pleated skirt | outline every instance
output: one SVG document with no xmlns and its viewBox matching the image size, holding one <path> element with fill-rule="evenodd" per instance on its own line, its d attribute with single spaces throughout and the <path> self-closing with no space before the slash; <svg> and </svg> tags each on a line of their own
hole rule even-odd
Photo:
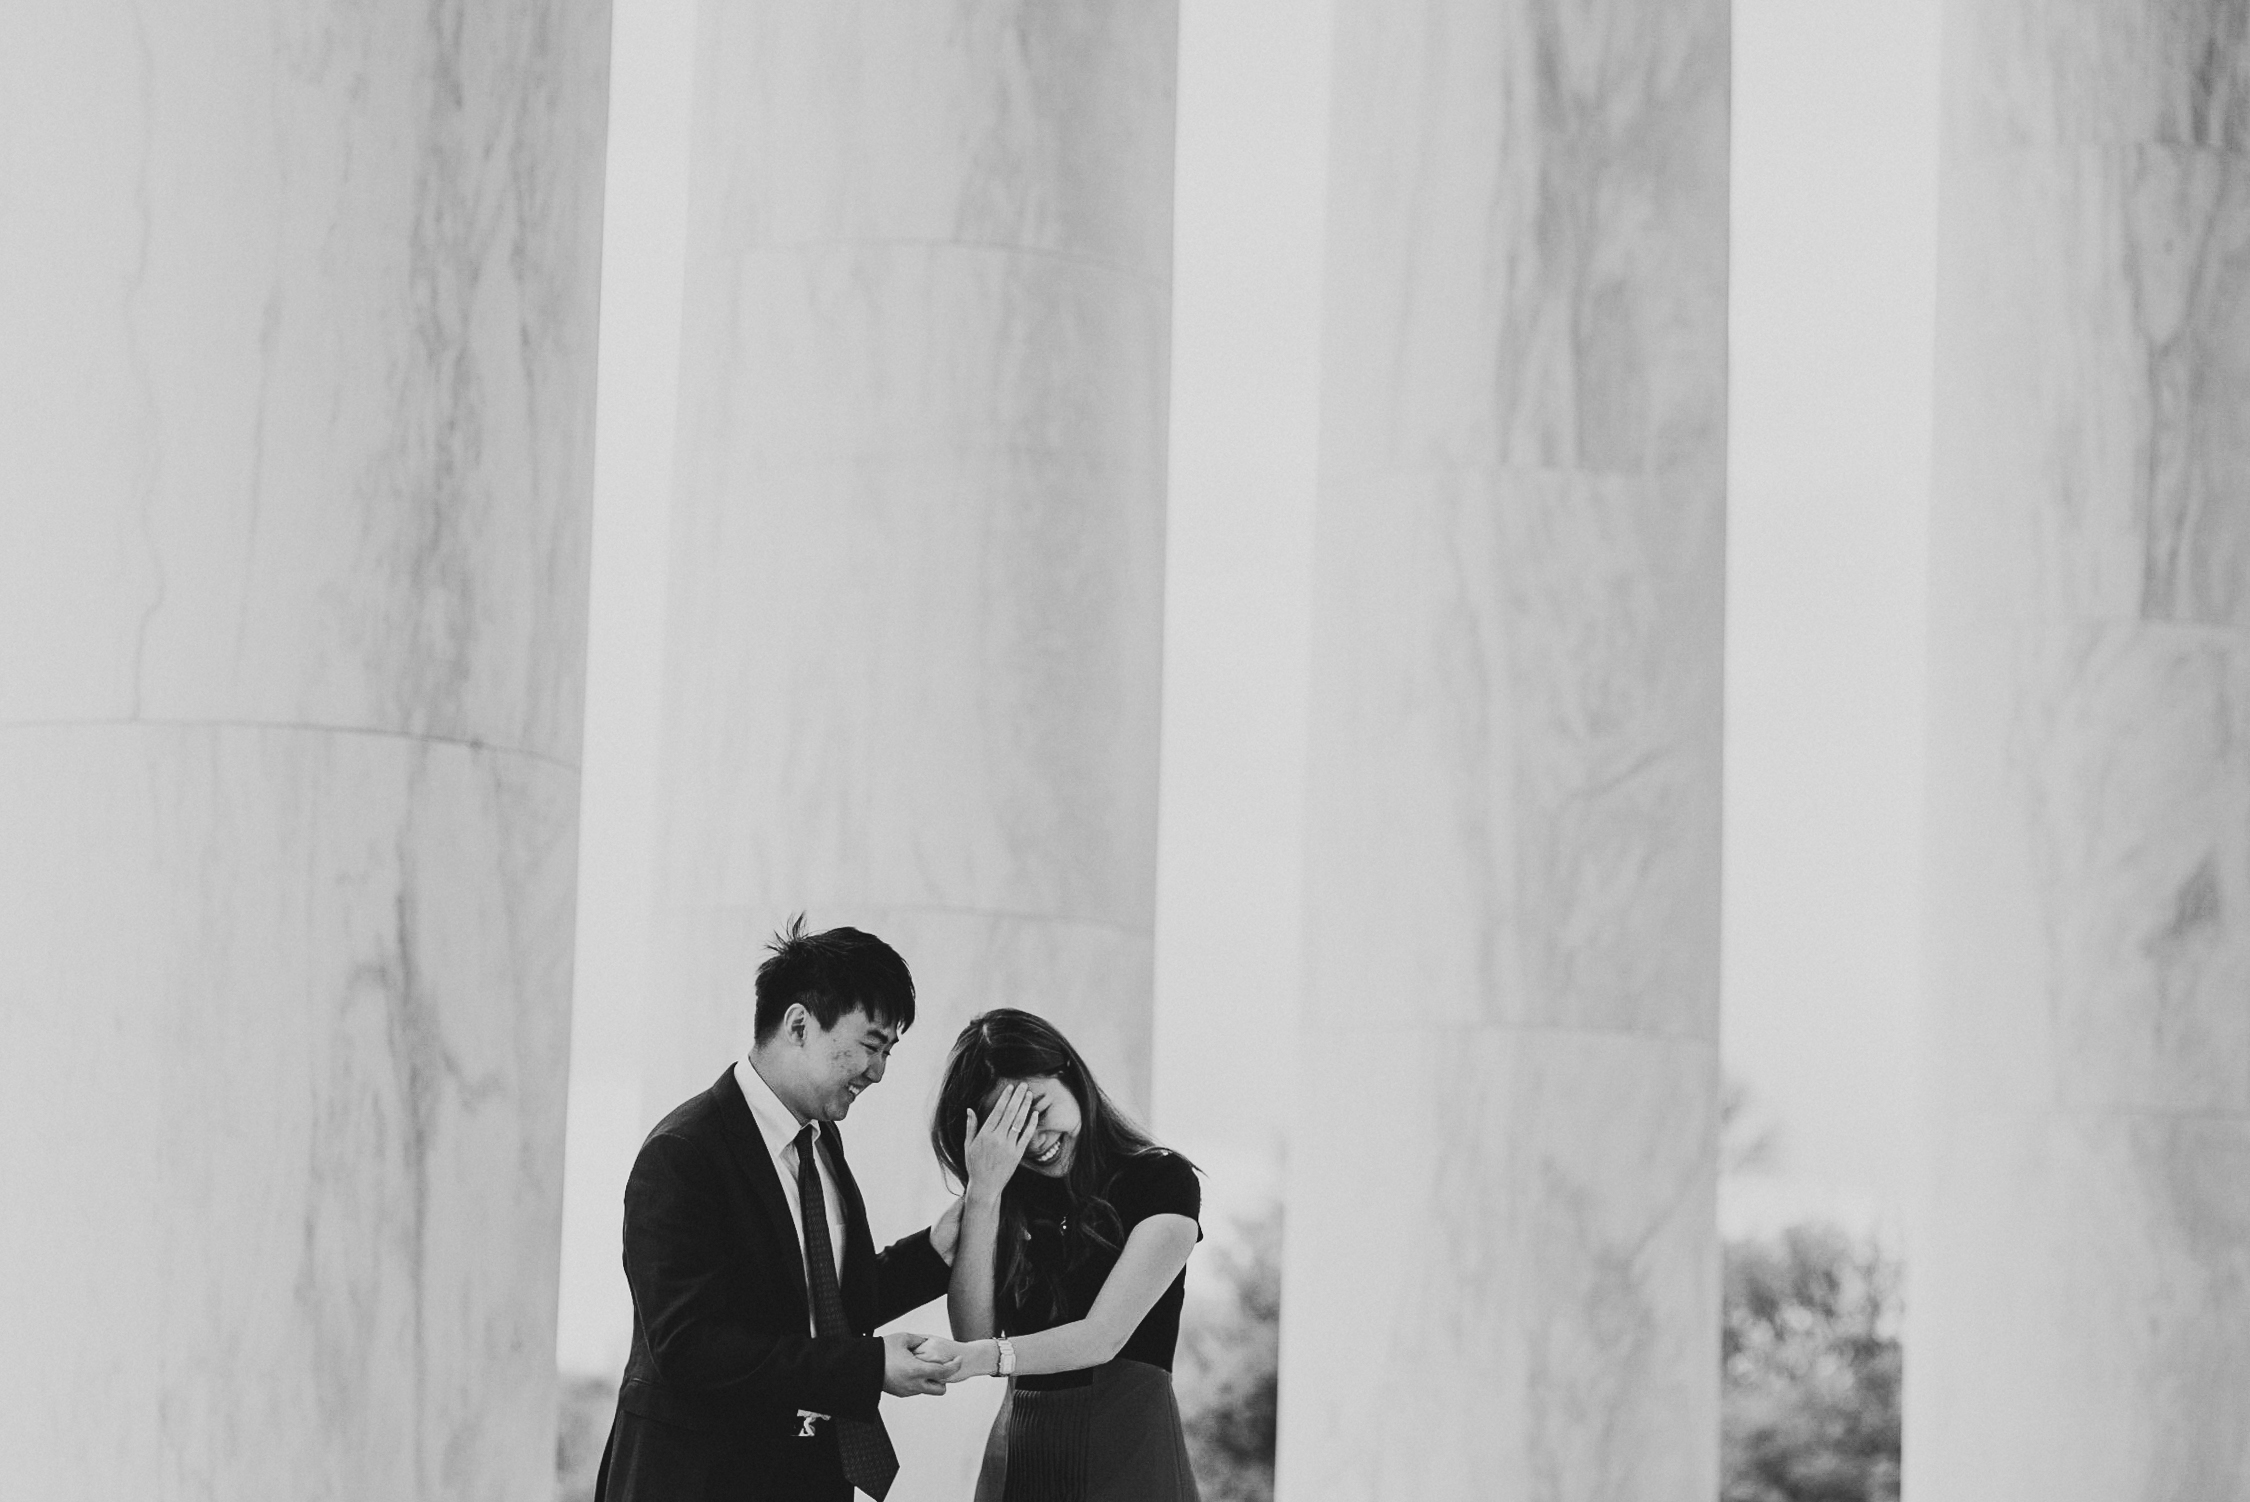
<svg viewBox="0 0 2250 1502">
<path fill-rule="evenodd" d="M 989 1436 L 974 1502 L 1200 1502 L 1169 1372 L 1152 1364 L 1120 1359 L 1091 1370 L 1084 1381 L 1047 1378 L 1011 1381 Z"/>
</svg>

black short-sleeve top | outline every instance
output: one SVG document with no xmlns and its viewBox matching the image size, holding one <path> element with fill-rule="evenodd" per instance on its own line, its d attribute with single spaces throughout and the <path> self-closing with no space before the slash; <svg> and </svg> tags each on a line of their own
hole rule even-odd
<svg viewBox="0 0 2250 1502">
<path fill-rule="evenodd" d="M 1117 1249 L 1098 1247 L 1074 1268 L 1066 1268 L 1069 1200 L 1061 1182 L 1020 1174 L 1023 1203 L 1030 1223 L 1033 1268 L 1062 1270 L 1064 1309 L 1058 1318 L 1036 1290 L 1027 1301 L 1034 1309 L 1017 1308 L 1005 1287 L 999 1293 L 996 1310 L 1003 1333 L 1019 1336 L 1085 1317 L 1118 1260 L 1125 1241 L 1140 1221 L 1159 1214 L 1181 1214 L 1200 1224 L 1200 1182 L 1187 1160 L 1175 1153 L 1160 1149 L 1129 1159 L 1111 1180 L 1105 1197 L 1117 1213 L 1120 1224 Z M 1171 1371 L 1185 1293 L 1185 1269 L 1160 1296 L 1118 1354 L 1119 1359 L 1137 1360 Z"/>
</svg>

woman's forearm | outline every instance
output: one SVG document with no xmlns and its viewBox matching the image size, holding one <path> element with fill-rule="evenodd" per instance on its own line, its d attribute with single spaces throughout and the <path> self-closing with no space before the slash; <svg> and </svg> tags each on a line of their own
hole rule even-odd
<svg viewBox="0 0 2250 1502">
<path fill-rule="evenodd" d="M 1082 1370 L 1104 1364 L 1115 1356 L 1130 1332 L 1112 1331 L 1088 1318 L 1012 1338 L 1016 1373 L 1030 1375 Z"/>
<path fill-rule="evenodd" d="M 1114 1359 L 1185 1266 L 1199 1234 L 1194 1219 L 1166 1212 L 1136 1224 L 1121 1255 L 1084 1318 L 1011 1338 L 1015 1372 L 1031 1375 L 1087 1369 Z M 998 1371 L 996 1342 L 977 1339 L 963 1375 L 985 1375 Z"/>
<path fill-rule="evenodd" d="M 947 1312 L 955 1341 L 981 1340 L 995 1333 L 996 1246 L 999 1220 L 998 1198 L 983 1204 L 973 1195 L 964 1203 L 959 1238 L 948 1287 Z"/>
</svg>

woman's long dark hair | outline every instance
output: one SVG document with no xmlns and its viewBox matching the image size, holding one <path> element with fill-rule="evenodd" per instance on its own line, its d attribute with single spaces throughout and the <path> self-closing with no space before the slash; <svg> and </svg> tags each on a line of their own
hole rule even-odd
<svg viewBox="0 0 2250 1502">
<path fill-rule="evenodd" d="M 1029 1012 L 1001 1007 L 974 1017 L 955 1040 L 946 1064 L 930 1132 L 935 1155 L 957 1182 L 966 1185 L 966 1113 L 973 1109 L 983 1122 L 986 1100 L 1001 1081 L 1053 1077 L 1070 1090 L 1080 1108 L 1081 1124 L 1071 1163 L 1061 1182 L 1067 1207 L 1060 1229 L 1065 1258 L 1060 1266 L 1035 1266 L 1028 1235 L 1032 1226 L 1053 1230 L 1053 1212 L 1032 1204 L 1022 1190 L 1028 1170 L 1021 1170 L 1002 1191 L 996 1253 L 996 1283 L 1018 1310 L 1043 1306 L 1054 1323 L 1084 1314 L 1065 1308 L 1067 1276 L 1101 1248 L 1116 1252 L 1123 1243 L 1123 1226 L 1108 1194 L 1118 1172 L 1131 1160 L 1163 1149 L 1106 1096 L 1073 1046 L 1054 1025 Z"/>
</svg>

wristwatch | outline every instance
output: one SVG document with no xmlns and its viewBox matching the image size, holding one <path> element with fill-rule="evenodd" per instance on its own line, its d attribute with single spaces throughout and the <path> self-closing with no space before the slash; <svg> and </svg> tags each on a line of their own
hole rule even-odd
<svg viewBox="0 0 2250 1502">
<path fill-rule="evenodd" d="M 1005 1336 L 996 1337 L 997 1361 L 996 1377 L 1011 1378 L 1016 1372 L 1016 1355 L 1011 1341 Z"/>
</svg>

